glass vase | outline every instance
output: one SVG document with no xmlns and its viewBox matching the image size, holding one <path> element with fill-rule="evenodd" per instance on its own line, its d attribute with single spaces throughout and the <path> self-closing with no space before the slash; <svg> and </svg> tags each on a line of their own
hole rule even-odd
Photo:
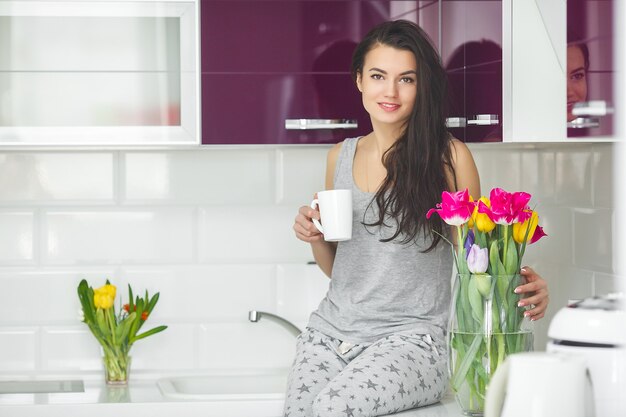
<svg viewBox="0 0 626 417">
<path fill-rule="evenodd" d="M 491 377 L 507 356 L 514 353 L 533 351 L 533 336 L 531 321 L 523 316 L 527 307 L 518 307 L 518 301 L 522 298 L 522 294 L 514 294 L 514 288 L 525 283 L 525 278 L 519 274 L 491 276 L 486 274 L 457 274 L 453 288 L 451 310 L 448 332 L 449 352 L 449 368 L 450 384 L 455 394 L 456 400 L 465 416 L 483 416 L 486 391 Z"/>
<path fill-rule="evenodd" d="M 130 371 L 131 357 L 126 353 L 105 353 L 103 357 L 103 361 L 105 373 L 105 381 L 107 385 L 127 385 Z"/>
</svg>

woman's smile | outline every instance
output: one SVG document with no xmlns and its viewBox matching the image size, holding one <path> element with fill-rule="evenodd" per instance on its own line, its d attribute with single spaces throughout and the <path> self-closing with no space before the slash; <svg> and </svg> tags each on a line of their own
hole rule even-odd
<svg viewBox="0 0 626 417">
<path fill-rule="evenodd" d="M 400 104 L 391 103 L 387 102 L 378 102 L 379 105 L 384 111 L 389 112 L 393 112 L 399 109 L 400 108 Z"/>
</svg>

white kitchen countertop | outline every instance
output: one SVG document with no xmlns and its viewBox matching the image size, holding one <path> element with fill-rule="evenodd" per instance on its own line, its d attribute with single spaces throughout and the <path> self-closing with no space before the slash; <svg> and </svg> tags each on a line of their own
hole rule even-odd
<svg viewBox="0 0 626 417">
<path fill-rule="evenodd" d="M 282 400 L 195 401 L 176 401 L 163 397 L 156 383 L 160 377 L 179 376 L 183 374 L 133 374 L 127 387 L 106 386 L 100 373 L 81 373 L 83 374 L 63 375 L 12 376 L 0 375 L 0 381 L 19 380 L 23 381 L 52 380 L 84 380 L 84 392 L 72 393 L 4 394 L 0 394 L 0 417 L 82 417 L 86 416 L 95 417 L 101 416 L 132 417 L 139 415 L 149 415 L 153 417 L 170 417 L 174 416 L 187 417 L 280 417 L 282 409 Z M 442 402 L 429 406 L 394 414 L 394 416 L 411 417 L 458 417 L 462 415 L 452 393 L 448 392 Z"/>
</svg>

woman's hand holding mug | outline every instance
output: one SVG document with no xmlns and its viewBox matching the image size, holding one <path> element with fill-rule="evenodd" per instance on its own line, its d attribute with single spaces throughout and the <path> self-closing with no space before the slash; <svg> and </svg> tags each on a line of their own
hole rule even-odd
<svg viewBox="0 0 626 417">
<path fill-rule="evenodd" d="M 351 239 L 352 233 L 352 197 L 351 190 L 327 190 L 316 193 L 315 197 L 310 206 L 304 206 L 300 208 L 295 220 L 294 229 L 298 238 L 306 242 L 314 242 L 323 239 L 329 242 L 345 241 Z M 319 211 L 315 208 L 319 206 Z"/>
<path fill-rule="evenodd" d="M 315 226 L 312 221 L 312 219 L 320 220 L 320 213 L 317 209 L 311 208 L 309 205 L 300 207 L 298 214 L 295 219 L 295 222 L 293 228 L 296 234 L 296 237 L 301 240 L 307 242 L 313 242 L 323 240 L 323 235 Z M 315 198 L 317 198 L 317 194 L 315 194 Z"/>
</svg>

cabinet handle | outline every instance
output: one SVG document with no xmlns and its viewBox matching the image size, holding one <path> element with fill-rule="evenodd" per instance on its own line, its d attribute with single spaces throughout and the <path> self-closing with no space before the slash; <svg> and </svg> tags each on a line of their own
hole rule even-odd
<svg viewBox="0 0 626 417">
<path fill-rule="evenodd" d="M 466 127 L 467 121 L 468 120 L 464 117 L 450 117 L 446 118 L 446 127 L 451 128 L 453 128 Z"/>
<path fill-rule="evenodd" d="M 471 119 L 467 121 L 468 126 L 469 125 L 498 125 L 499 123 L 499 117 L 498 115 L 490 114 L 479 114 L 475 116 L 475 119 Z"/>
<path fill-rule="evenodd" d="M 351 119 L 285 119 L 285 129 L 290 130 L 309 130 L 332 129 L 353 129 L 358 127 L 358 124 L 357 120 Z"/>
<path fill-rule="evenodd" d="M 577 129 L 586 128 L 596 128 L 600 126 L 600 119 L 597 117 L 577 117 L 577 118 L 567 123 L 567 128 Z"/>
<path fill-rule="evenodd" d="M 595 101 L 581 102 L 575 103 L 571 113 L 576 116 L 591 116 L 598 117 L 605 116 L 609 114 L 613 113 L 613 108 L 609 107 L 604 100 L 593 100 Z"/>
</svg>

